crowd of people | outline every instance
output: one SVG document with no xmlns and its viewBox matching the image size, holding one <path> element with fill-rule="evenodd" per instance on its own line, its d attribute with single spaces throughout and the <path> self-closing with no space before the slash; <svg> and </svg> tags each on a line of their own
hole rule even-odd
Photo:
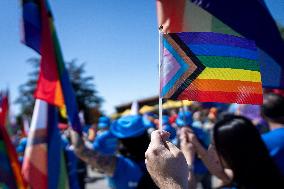
<svg viewBox="0 0 284 189">
<path fill-rule="evenodd" d="M 68 170 L 69 178 L 73 178 L 72 183 L 79 188 L 84 188 L 87 175 L 86 165 L 97 171 L 104 174 L 108 182 L 110 188 L 119 189 L 149 189 L 153 188 L 172 189 L 193 189 L 199 186 L 205 189 L 213 188 L 212 179 L 213 175 L 218 181 L 219 188 L 257 189 L 262 188 L 284 188 L 284 97 L 274 93 L 267 93 L 264 97 L 264 102 L 262 106 L 254 105 L 224 104 L 216 103 L 201 103 L 195 102 L 190 106 L 177 109 L 164 110 L 162 120 L 162 131 L 159 126 L 158 115 L 154 112 L 148 112 L 144 114 L 128 115 L 112 120 L 106 116 L 101 116 L 97 124 L 92 126 L 84 126 L 82 136 L 71 129 L 62 129 L 62 142 L 68 164 Z M 22 162 L 26 139 L 22 138 L 18 144 L 17 151 Z"/>
</svg>

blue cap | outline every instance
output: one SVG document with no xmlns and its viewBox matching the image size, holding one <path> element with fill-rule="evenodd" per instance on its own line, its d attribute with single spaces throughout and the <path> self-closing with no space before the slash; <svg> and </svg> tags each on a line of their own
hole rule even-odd
<svg viewBox="0 0 284 189">
<path fill-rule="evenodd" d="M 142 117 L 139 115 L 132 115 L 128 116 L 122 117 L 112 123 L 110 130 L 116 137 L 121 138 L 125 138 L 136 137 L 142 135 L 146 130 Z"/>
<path fill-rule="evenodd" d="M 95 150 L 105 155 L 114 155 L 118 146 L 118 139 L 109 131 L 105 131 L 101 133 L 96 137 L 94 143 L 93 141 L 93 146 L 94 150 Z"/>
<path fill-rule="evenodd" d="M 176 120 L 176 124 L 180 127 L 187 126 L 191 126 L 193 122 L 192 113 L 189 111 L 180 111 Z"/>
<path fill-rule="evenodd" d="M 111 119 L 105 116 L 101 116 L 98 121 L 98 128 L 101 129 L 109 127 L 111 122 L 110 120 Z"/>
</svg>

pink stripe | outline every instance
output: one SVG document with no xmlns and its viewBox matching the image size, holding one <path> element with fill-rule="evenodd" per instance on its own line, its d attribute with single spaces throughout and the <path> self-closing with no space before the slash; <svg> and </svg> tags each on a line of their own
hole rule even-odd
<svg viewBox="0 0 284 189">
<path fill-rule="evenodd" d="M 161 68 L 161 84 L 163 89 L 167 83 L 171 80 L 178 71 L 180 68 L 180 66 L 176 60 L 169 51 L 165 48 L 164 47 L 163 60 Z"/>
</svg>

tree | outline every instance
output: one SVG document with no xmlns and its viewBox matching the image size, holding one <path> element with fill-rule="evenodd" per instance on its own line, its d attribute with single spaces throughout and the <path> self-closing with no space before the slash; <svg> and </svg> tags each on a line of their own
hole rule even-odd
<svg viewBox="0 0 284 189">
<path fill-rule="evenodd" d="M 85 76 L 85 63 L 78 64 L 76 59 L 71 61 L 66 63 L 66 69 L 68 70 L 71 82 L 76 95 L 76 99 L 78 104 L 79 111 L 83 111 L 87 116 L 91 109 L 95 109 L 99 110 L 103 101 L 103 99 L 99 96 L 94 84 L 94 78 L 91 76 Z M 23 84 L 19 86 L 19 96 L 16 100 L 16 103 L 20 105 L 21 110 L 20 111 L 21 116 L 31 117 L 32 115 L 35 100 L 33 95 L 35 90 L 38 78 L 39 72 L 39 64 L 40 60 L 37 58 L 31 58 L 26 61 L 31 64 L 33 68 L 32 72 L 28 73 L 28 81 Z"/>
<path fill-rule="evenodd" d="M 31 117 L 33 110 L 35 100 L 33 95 L 35 90 L 39 73 L 39 59 L 37 58 L 31 58 L 26 61 L 33 67 L 33 71 L 27 74 L 29 78 L 27 82 L 19 86 L 19 96 L 16 100 L 15 103 L 20 105 L 20 115 L 23 116 L 27 117 Z"/>
</svg>

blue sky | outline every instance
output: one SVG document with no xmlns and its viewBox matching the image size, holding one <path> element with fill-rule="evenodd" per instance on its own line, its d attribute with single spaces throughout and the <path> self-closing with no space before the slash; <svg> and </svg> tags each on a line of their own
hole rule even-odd
<svg viewBox="0 0 284 189">
<path fill-rule="evenodd" d="M 126 102 L 145 97 L 149 97 L 158 94 L 158 37 L 155 0 L 144 0 L 140 1 L 122 0 L 116 1 L 86 0 L 82 1 L 76 0 L 49 0 L 53 12 L 58 35 L 65 60 L 69 61 L 77 57 L 78 62 L 85 62 L 87 74 L 95 77 L 94 83 L 99 93 L 105 100 L 102 108 L 108 113 L 112 113 L 114 106 Z M 20 24 L 21 12 L 19 0 L 1 0 L 0 5 L 1 9 L 0 14 L 0 21 L 1 25 L 0 30 L 0 89 L 10 87 L 12 102 L 18 96 L 18 87 L 27 80 L 27 74 L 33 68 L 25 61 L 31 57 L 37 57 L 36 53 L 27 47 L 20 43 Z M 268 6 L 276 20 L 284 26 L 284 0 L 266 0 Z M 19 108 L 12 103 L 12 109 L 17 113 Z"/>
</svg>

